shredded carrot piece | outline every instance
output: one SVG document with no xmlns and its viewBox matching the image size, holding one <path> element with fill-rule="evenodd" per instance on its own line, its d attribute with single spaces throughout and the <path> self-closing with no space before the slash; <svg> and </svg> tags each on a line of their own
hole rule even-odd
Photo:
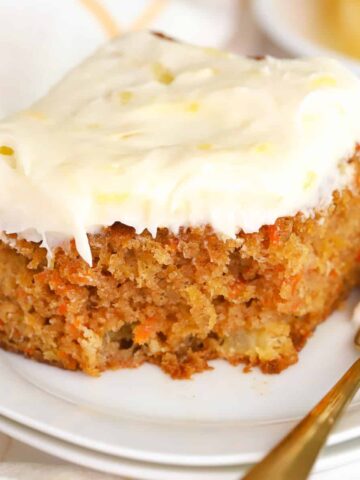
<svg viewBox="0 0 360 480">
<path fill-rule="evenodd" d="M 157 321 L 155 317 L 148 317 L 145 321 L 138 325 L 134 328 L 134 339 L 135 343 L 140 344 L 146 343 L 157 330 Z"/>
<path fill-rule="evenodd" d="M 77 287 L 69 283 L 61 277 L 57 271 L 53 270 L 49 271 L 50 270 L 41 272 L 36 275 L 36 280 L 43 284 L 47 284 L 53 290 L 58 294 L 62 296 L 67 294 L 72 291 Z"/>
<path fill-rule="evenodd" d="M 61 315 L 65 315 L 67 312 L 67 304 L 65 303 L 63 303 L 59 305 L 58 310 L 58 314 Z"/>
<path fill-rule="evenodd" d="M 18 296 L 19 297 L 23 298 L 26 297 L 26 293 L 22 288 L 18 287 L 16 291 L 16 292 Z"/>
<path fill-rule="evenodd" d="M 58 351 L 58 356 L 66 368 L 74 370 L 77 366 L 77 363 L 75 359 L 68 353 L 64 351 Z"/>
<path fill-rule="evenodd" d="M 338 276 L 338 272 L 334 269 L 332 269 L 329 275 L 332 278 L 337 278 Z M 357 259 L 357 261 L 360 261 L 360 252 Z"/>
<path fill-rule="evenodd" d="M 270 243 L 276 243 L 279 239 L 280 241 L 280 232 L 278 227 L 275 223 L 274 225 L 268 225 L 266 228 L 267 233 Z"/>
<path fill-rule="evenodd" d="M 72 324 L 68 324 L 68 329 L 70 334 L 74 337 L 79 337 L 80 335 L 80 333 L 76 325 Z"/>
</svg>

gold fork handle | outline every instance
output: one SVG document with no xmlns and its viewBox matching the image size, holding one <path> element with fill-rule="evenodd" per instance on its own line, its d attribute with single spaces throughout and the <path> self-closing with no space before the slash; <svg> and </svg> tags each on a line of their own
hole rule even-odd
<svg viewBox="0 0 360 480">
<path fill-rule="evenodd" d="M 360 386 L 360 359 L 358 359 L 338 382 L 327 394 L 293 430 L 259 463 L 249 471 L 242 480 L 262 480 L 266 479 L 277 480 L 303 480 L 307 479 L 315 461 L 331 430 L 345 407 L 351 400 Z"/>
</svg>

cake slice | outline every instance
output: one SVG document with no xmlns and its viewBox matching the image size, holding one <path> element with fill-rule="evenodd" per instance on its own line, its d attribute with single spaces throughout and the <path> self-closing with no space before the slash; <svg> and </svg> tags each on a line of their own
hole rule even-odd
<svg viewBox="0 0 360 480">
<path fill-rule="evenodd" d="M 136 367 L 145 362 L 155 363 L 175 378 L 185 378 L 209 368 L 208 360 L 222 358 L 234 364 L 257 365 L 266 373 L 278 372 L 297 361 L 300 350 L 317 325 L 335 309 L 359 278 L 360 221 L 359 164 L 360 121 L 360 80 L 334 60 L 321 58 L 289 60 L 244 58 L 220 51 L 182 44 L 142 31 L 121 37 L 106 45 L 67 76 L 47 96 L 28 109 L 0 121 L 0 346 L 37 360 L 94 375 L 109 368 Z"/>
</svg>

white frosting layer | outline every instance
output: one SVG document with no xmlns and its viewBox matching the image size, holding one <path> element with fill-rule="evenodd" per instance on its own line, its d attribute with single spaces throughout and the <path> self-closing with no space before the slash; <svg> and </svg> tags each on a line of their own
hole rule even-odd
<svg viewBox="0 0 360 480">
<path fill-rule="evenodd" d="M 281 60 L 269 58 L 259 61 L 167 41 L 147 33 L 135 33 L 113 40 L 71 73 L 43 99 L 29 109 L 0 122 L 0 231 L 21 233 L 30 240 L 42 239 L 49 248 L 64 239 L 74 237 L 79 252 L 88 263 L 92 263 L 86 233 L 118 221 L 134 227 L 138 233 L 147 228 L 154 235 L 158 227 L 168 227 L 175 232 L 181 226 L 210 224 L 219 233 L 232 237 L 241 229 L 247 232 L 257 231 L 262 225 L 274 223 L 278 217 L 303 213 L 308 216 L 317 208 L 325 207 L 335 189 L 342 188 L 351 175 L 344 162 L 352 153 L 360 137 L 360 80 L 335 61 L 327 59 Z"/>
</svg>

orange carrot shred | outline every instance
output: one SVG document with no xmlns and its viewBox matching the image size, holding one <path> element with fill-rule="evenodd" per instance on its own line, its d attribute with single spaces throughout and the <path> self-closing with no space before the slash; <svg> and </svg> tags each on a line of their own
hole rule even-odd
<svg viewBox="0 0 360 480">
<path fill-rule="evenodd" d="M 145 321 L 138 325 L 134 328 L 134 339 L 135 343 L 140 344 L 146 343 L 156 331 L 157 329 L 156 318 L 154 317 L 148 317 Z"/>
</svg>

